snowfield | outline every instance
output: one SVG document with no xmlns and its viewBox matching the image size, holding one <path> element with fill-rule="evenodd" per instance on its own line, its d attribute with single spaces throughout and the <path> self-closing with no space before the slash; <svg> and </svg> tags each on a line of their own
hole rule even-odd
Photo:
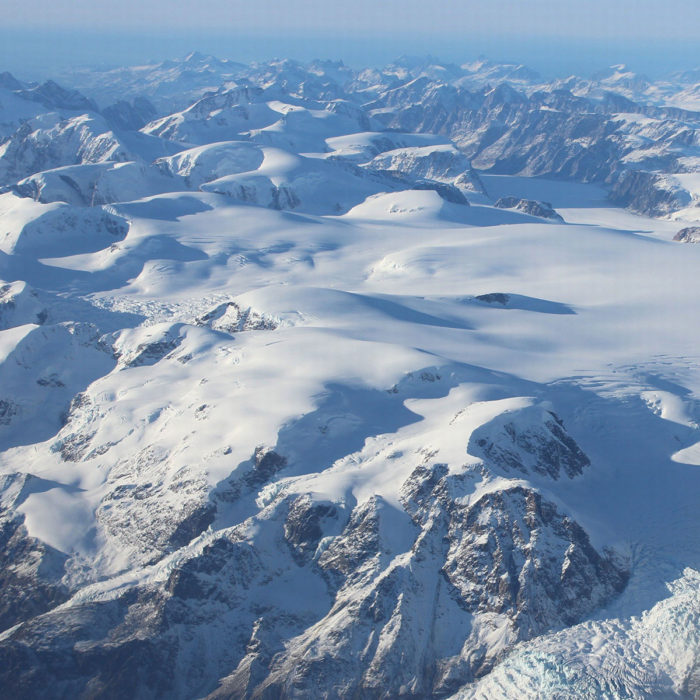
<svg viewBox="0 0 700 700">
<path fill-rule="evenodd" d="M 478 174 L 468 156 L 467 140 L 410 131 L 405 107 L 426 96 L 436 66 L 353 75 L 337 64 L 244 66 L 193 55 L 181 62 L 112 71 L 109 78 L 129 96 L 152 96 L 161 114 L 118 136 L 94 103 L 53 89 L 32 102 L 25 86 L 0 91 L 8 140 L 0 151 L 0 478 L 0 695 L 11 697 L 237 698 L 241 697 L 586 698 L 698 697 L 700 693 L 700 246 L 673 241 L 680 226 L 700 225 L 697 172 L 667 174 L 688 196 L 661 219 L 610 202 L 611 179 L 533 177 L 497 167 Z M 517 110 L 539 79 L 523 68 L 483 63 L 460 67 L 449 90 L 484 89 L 493 102 L 492 81 L 511 80 L 523 95 L 503 83 L 500 109 Z M 626 100 L 645 94 L 656 111 L 685 98 L 689 85 L 651 87 L 617 66 L 598 85 Z M 651 129 L 649 121 L 615 117 L 627 129 Z M 103 80 L 93 94 L 102 105 L 111 88 Z M 596 95 L 597 86 L 578 84 L 577 95 Z M 402 128 L 386 129 L 389 107 Z M 684 147 L 698 149 L 697 130 Z M 551 206 L 558 218 L 537 216 Z"/>
</svg>

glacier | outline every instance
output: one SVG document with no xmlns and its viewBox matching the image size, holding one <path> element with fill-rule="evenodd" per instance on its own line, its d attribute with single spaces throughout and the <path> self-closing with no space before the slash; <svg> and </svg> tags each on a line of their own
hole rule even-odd
<svg viewBox="0 0 700 700">
<path fill-rule="evenodd" d="M 700 109 L 697 70 L 653 81 L 617 65 L 590 78 L 545 79 L 524 66 L 479 61 L 460 66 L 402 59 L 382 68 L 356 70 L 332 61 L 239 63 L 194 53 L 181 60 L 101 71 L 75 70 L 38 85 L 0 74 L 0 695 L 14 698 L 691 698 L 700 695 L 700 377 L 699 364 Z"/>
</svg>

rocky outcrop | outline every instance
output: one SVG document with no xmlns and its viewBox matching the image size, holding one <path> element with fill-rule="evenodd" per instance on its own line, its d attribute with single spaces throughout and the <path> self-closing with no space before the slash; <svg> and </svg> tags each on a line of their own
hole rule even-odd
<svg viewBox="0 0 700 700">
<path fill-rule="evenodd" d="M 237 303 L 230 301 L 221 304 L 197 318 L 195 322 L 201 326 L 205 325 L 215 330 L 232 334 L 238 332 L 256 330 L 274 330 L 279 326 L 279 322 L 269 315 L 256 311 L 250 307 L 242 308 Z"/>
<path fill-rule="evenodd" d="M 511 196 L 499 198 L 494 205 L 499 208 L 510 209 L 515 209 L 531 216 L 549 219 L 563 223 L 563 218 L 555 211 L 550 203 L 518 198 Z"/>
<path fill-rule="evenodd" d="M 680 230 L 673 238 L 674 241 L 685 243 L 700 243 L 700 227 L 696 226 L 691 227 L 687 227 Z"/>
<path fill-rule="evenodd" d="M 574 624 L 604 604 L 623 589 L 627 575 L 607 556 L 599 554 L 592 546 L 584 530 L 535 491 L 517 486 L 509 489 L 486 494 L 467 509 L 450 520 L 448 537 L 451 543 L 444 567 L 445 575 L 458 592 L 460 603 L 473 612 L 488 612 L 508 615 L 521 639 L 527 639 L 551 629 Z"/>
<path fill-rule="evenodd" d="M 468 448 L 469 453 L 482 458 L 492 468 L 508 473 L 539 474 L 556 480 L 563 474 L 570 478 L 581 475 L 590 462 L 573 438 L 567 433 L 561 420 L 557 415 L 541 406 L 535 405 L 515 412 L 501 415 L 472 432 Z"/>
<path fill-rule="evenodd" d="M 169 355 L 179 347 L 183 339 L 181 332 L 182 328 L 181 324 L 174 324 L 170 326 L 156 327 L 145 335 L 144 339 L 134 346 L 130 336 L 117 344 L 116 355 L 121 366 L 126 368 L 153 365 Z"/>
<path fill-rule="evenodd" d="M 444 200 L 451 203 L 469 207 L 469 203 L 462 191 L 453 185 L 427 180 L 421 180 L 412 184 L 412 189 L 421 190 L 430 190 L 434 191 Z"/>
</svg>

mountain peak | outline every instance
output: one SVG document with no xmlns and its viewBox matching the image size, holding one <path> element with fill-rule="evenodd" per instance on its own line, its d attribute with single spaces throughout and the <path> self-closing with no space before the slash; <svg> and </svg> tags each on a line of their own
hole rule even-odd
<svg viewBox="0 0 700 700">
<path fill-rule="evenodd" d="M 193 51 L 185 56 L 184 61 L 186 63 L 201 63 L 211 58 L 210 56 L 207 56 L 198 51 Z"/>
<path fill-rule="evenodd" d="M 23 86 L 10 72 L 6 71 L 0 73 L 0 87 L 11 90 L 21 90 Z"/>
</svg>

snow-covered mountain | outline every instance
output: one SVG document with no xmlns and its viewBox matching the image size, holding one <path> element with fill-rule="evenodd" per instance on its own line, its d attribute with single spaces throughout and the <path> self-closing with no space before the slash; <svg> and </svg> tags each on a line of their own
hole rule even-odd
<svg viewBox="0 0 700 700">
<path fill-rule="evenodd" d="M 699 76 L 691 71 L 655 83 L 617 66 L 593 78 L 548 82 L 525 67 L 480 61 L 460 66 L 405 57 L 382 69 L 353 70 L 337 62 L 241 64 L 193 54 L 180 61 L 66 76 L 70 89 L 49 82 L 32 86 L 0 73 L 0 693 L 12 698 L 387 698 L 696 697 L 700 692 L 700 474 L 699 290 L 700 115 L 685 106 Z"/>
</svg>

